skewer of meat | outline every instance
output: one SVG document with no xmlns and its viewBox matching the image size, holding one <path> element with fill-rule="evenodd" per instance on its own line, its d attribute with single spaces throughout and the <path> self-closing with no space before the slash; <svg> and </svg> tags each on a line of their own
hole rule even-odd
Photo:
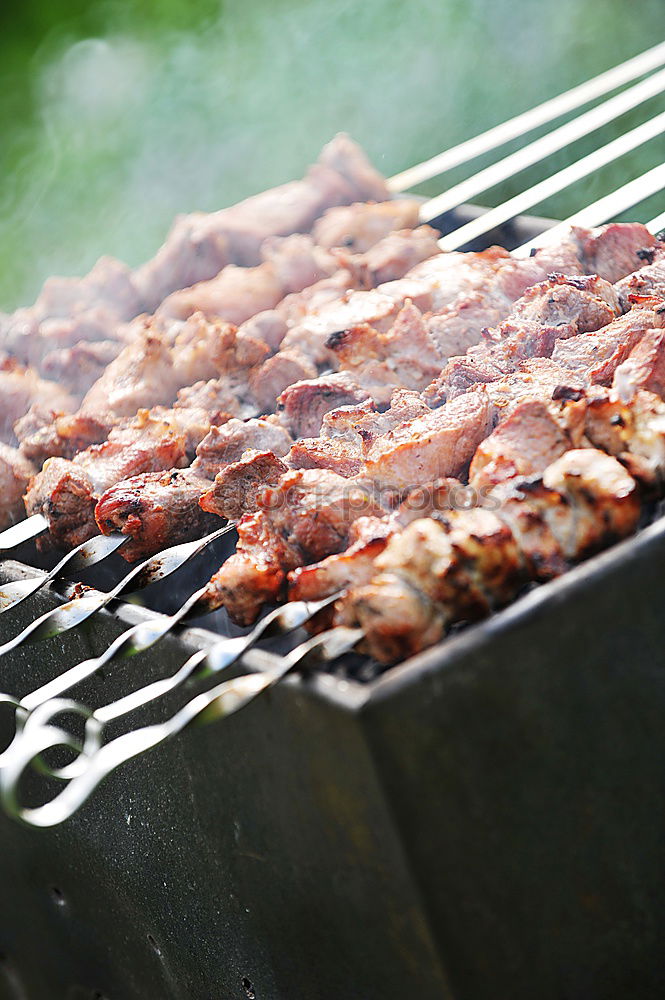
<svg viewBox="0 0 665 1000">
<path fill-rule="evenodd" d="M 540 479 L 513 480 L 509 488 L 495 495 L 496 508 L 453 512 L 438 520 L 421 518 L 391 537 L 384 551 L 375 559 L 373 578 L 367 583 L 352 587 L 337 605 L 334 622 L 363 627 L 365 649 L 382 662 L 390 663 L 419 651 L 441 639 L 452 624 L 477 620 L 510 602 L 529 579 L 543 579 L 543 566 L 547 566 L 549 577 L 635 531 L 640 515 L 639 491 L 635 480 L 617 460 L 593 448 L 570 450 L 547 468 Z"/>
<path fill-rule="evenodd" d="M 319 437 L 296 441 L 290 451 L 273 449 L 268 438 L 244 440 L 245 447 L 256 449 L 242 456 L 242 445 L 236 454 L 227 450 L 224 430 L 211 432 L 210 441 L 201 445 L 206 461 L 197 460 L 192 472 L 214 478 L 216 463 L 219 469 L 214 485 L 197 498 L 198 479 L 189 484 L 188 496 L 193 510 L 190 523 L 195 524 L 198 513 L 193 509 L 197 499 L 204 509 L 236 521 L 242 514 L 260 510 L 265 485 L 275 486 L 288 466 L 307 469 L 326 468 L 347 477 L 357 477 L 374 491 L 381 490 L 398 495 L 415 486 L 460 473 L 478 445 L 488 434 L 495 416 L 491 398 L 482 392 L 470 392 L 437 411 L 432 411 L 416 393 L 397 393 L 388 412 L 378 413 L 372 403 L 346 394 L 354 390 L 334 375 L 294 385 L 282 395 L 282 417 L 295 437 L 323 428 Z M 591 330 L 616 316 L 618 306 L 613 287 L 601 279 L 565 279 L 557 277 L 530 290 L 515 308 L 516 322 L 500 341 L 505 354 L 516 360 L 529 341 L 520 335 L 524 326 L 530 335 L 539 310 L 551 326 L 538 328 L 549 332 L 550 350 L 557 337 Z M 134 542 L 123 551 L 131 559 L 148 553 L 164 533 L 162 511 L 170 508 L 170 484 L 161 479 L 159 530 L 153 530 L 150 505 L 139 497 L 147 482 L 139 476 L 130 484 L 123 484 L 104 495 L 96 513 L 102 531 L 120 530 L 133 536 Z M 552 362 L 544 387 L 544 398 L 550 397 L 555 386 L 567 380 L 574 388 L 588 383 Z M 543 395 L 542 381 L 534 371 L 531 387 L 516 386 L 516 398 Z M 571 447 L 573 440 L 562 429 L 555 428 L 563 449 Z M 501 385 L 501 405 L 506 407 L 511 388 Z M 216 435 L 221 440 L 221 449 L 216 448 Z M 157 476 L 148 477 L 153 488 Z M 133 514 L 140 507 L 140 518 Z"/>
<path fill-rule="evenodd" d="M 210 214 L 198 212 L 178 218 L 155 258 L 133 272 L 112 258 L 102 258 L 85 278 L 49 278 L 33 306 L 19 310 L 5 319 L 0 332 L 0 345 L 21 360 L 39 364 L 49 349 L 74 347 L 78 342 L 116 339 L 118 325 L 145 311 L 153 312 L 166 296 L 178 289 L 215 277 L 227 263 L 253 267 L 260 263 L 260 248 L 267 237 L 307 231 L 328 208 L 360 201 L 383 201 L 389 197 L 385 181 L 371 166 L 362 151 L 346 136 L 340 134 L 327 145 L 304 179 L 273 188 L 230 207 Z"/>
</svg>

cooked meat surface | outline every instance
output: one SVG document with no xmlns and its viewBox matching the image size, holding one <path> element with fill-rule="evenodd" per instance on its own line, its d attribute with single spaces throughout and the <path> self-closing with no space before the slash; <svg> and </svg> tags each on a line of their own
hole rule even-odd
<svg viewBox="0 0 665 1000">
<path fill-rule="evenodd" d="M 236 461 L 226 465 L 219 471 L 211 488 L 208 482 L 206 490 L 198 501 L 202 509 L 233 521 L 239 520 L 244 514 L 256 510 L 260 505 L 260 497 L 265 488 L 277 486 L 282 475 L 288 471 L 288 466 L 270 451 L 258 451 L 250 448 Z"/>
<path fill-rule="evenodd" d="M 371 580 L 352 587 L 337 605 L 336 621 L 364 628 L 366 649 L 382 662 L 391 662 L 419 651 L 439 639 L 453 622 L 474 620 L 511 601 L 527 578 L 540 575 L 542 565 L 537 544 L 551 546 L 551 554 L 543 553 L 551 572 L 562 571 L 566 565 L 635 530 L 641 508 L 635 481 L 614 458 L 589 448 L 568 451 L 545 470 L 542 479 L 517 480 L 495 496 L 500 505 L 494 510 L 453 511 L 441 521 L 421 518 L 391 537 L 385 549 L 375 560 L 375 571 Z"/>
<path fill-rule="evenodd" d="M 97 533 L 94 511 L 96 503 L 103 493 L 118 482 L 138 473 L 171 469 L 186 465 L 186 442 L 184 436 L 175 432 L 172 425 L 143 413 L 132 424 L 112 429 L 105 443 L 92 446 L 76 455 L 74 459 L 50 458 L 30 483 L 25 499 L 27 514 L 42 513 L 49 523 L 49 537 L 40 539 L 42 545 L 50 543 L 60 548 L 71 548 Z"/>
<path fill-rule="evenodd" d="M 487 395 L 480 392 L 470 392 L 440 409 L 407 421 L 374 441 L 369 448 L 365 458 L 365 473 L 380 487 L 399 491 L 446 476 L 456 476 L 470 461 L 478 445 L 488 434 L 492 418 L 492 409 Z"/>
<path fill-rule="evenodd" d="M 363 254 L 385 237 L 396 230 L 413 229 L 418 225 L 420 204 L 416 199 L 403 198 L 374 203 L 359 203 L 349 206 L 334 207 L 326 211 L 315 224 L 312 230 L 312 235 L 315 243 L 323 247 L 344 247 Z"/>
<path fill-rule="evenodd" d="M 198 500 L 210 484 L 194 475 L 188 469 L 147 472 L 124 480 L 103 493 L 95 508 L 95 520 L 100 531 L 106 535 L 118 530 L 132 539 L 122 547 L 122 555 L 131 562 L 147 557 L 166 547 L 199 537 L 219 526 L 219 520 L 198 506 Z"/>
<path fill-rule="evenodd" d="M 0 364 L 0 441 L 13 445 L 17 442 L 13 430 L 14 424 L 36 403 L 52 407 L 63 412 L 68 412 L 76 407 L 71 395 L 56 383 L 41 379 L 32 369 L 10 364 L 3 368 Z"/>
<path fill-rule="evenodd" d="M 283 421 L 289 428 L 294 438 L 306 438 L 318 436 L 324 416 L 328 411 L 367 400 L 368 394 L 354 380 L 351 376 L 345 373 L 334 373 L 313 379 L 294 382 L 284 389 L 277 399 L 277 405 Z"/>
<path fill-rule="evenodd" d="M 0 531 L 23 518 L 25 514 L 23 495 L 30 479 L 37 471 L 30 461 L 18 450 L 0 442 Z"/>
<path fill-rule="evenodd" d="M 570 437 L 560 425 L 543 402 L 534 400 L 520 403 L 476 449 L 469 471 L 469 483 L 478 490 L 517 476 L 540 474 L 556 459 L 572 446 Z"/>
<path fill-rule="evenodd" d="M 288 432 L 273 418 L 258 418 L 245 421 L 234 419 L 230 420 L 220 427 L 213 427 L 197 448 L 197 457 L 191 468 L 196 474 L 212 481 L 223 467 L 239 460 L 247 449 L 272 452 L 277 458 L 287 454 L 293 442 Z"/>
<path fill-rule="evenodd" d="M 653 310 L 645 309 L 634 309 L 597 331 L 584 333 L 566 340 L 558 340 L 552 354 L 552 360 L 595 383 L 610 384 L 617 368 L 629 355 L 648 330 L 652 329 L 657 321 Z"/>
</svg>

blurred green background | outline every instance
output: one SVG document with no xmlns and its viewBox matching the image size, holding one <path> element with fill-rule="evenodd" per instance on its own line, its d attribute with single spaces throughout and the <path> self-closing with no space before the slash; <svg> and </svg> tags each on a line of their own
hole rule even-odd
<svg viewBox="0 0 665 1000">
<path fill-rule="evenodd" d="M 665 38 L 664 0 L 437 0 L 149 0 L 24 0 L 0 10 L 0 310 L 31 300 L 48 273 L 84 273 L 101 253 L 111 253 L 134 265 L 153 254 L 177 211 L 218 208 L 264 187 L 299 175 L 335 131 L 346 130 L 362 143 L 381 170 L 391 174 L 574 85 Z M 538 208 L 538 214 L 561 217 L 664 159 L 662 138 Z M 546 168 L 535 168 L 477 200 L 491 205 L 591 149 L 598 140 L 591 137 L 551 159 Z M 598 134 L 606 141 L 664 106 L 658 98 Z M 663 209 L 662 198 L 653 198 L 627 215 L 645 220 Z M 424 192 L 439 189 L 435 181 Z"/>
</svg>

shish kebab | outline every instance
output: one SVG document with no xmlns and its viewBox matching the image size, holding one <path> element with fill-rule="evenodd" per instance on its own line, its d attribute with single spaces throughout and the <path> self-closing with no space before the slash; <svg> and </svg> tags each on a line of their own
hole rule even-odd
<svg viewBox="0 0 665 1000">
<path fill-rule="evenodd" d="M 230 453 L 213 486 L 200 498 L 200 484 L 192 489 L 188 502 L 232 519 L 247 514 L 240 522 L 238 552 L 222 566 L 210 588 L 238 621 L 251 622 L 264 601 L 280 596 L 287 571 L 345 547 L 352 523 L 364 514 L 373 514 L 413 485 L 434 482 L 439 476 L 458 474 L 490 431 L 494 418 L 525 397 L 550 394 L 562 383 L 581 388 L 593 380 L 606 379 L 642 337 L 662 321 L 653 309 L 636 308 L 621 317 L 617 289 L 599 277 L 565 279 L 559 276 L 532 288 L 517 305 L 515 319 L 506 323 L 498 339 L 486 338 L 484 365 L 491 361 L 508 375 L 478 391 L 467 392 L 433 412 L 418 393 L 399 392 L 388 410 L 378 413 L 372 405 L 361 404 L 330 411 L 323 418 L 323 435 L 313 441 L 299 441 L 284 459 L 303 464 L 302 451 L 316 452 L 319 468 L 288 471 L 284 460 L 268 449 Z M 169 510 L 169 495 L 179 491 L 166 477 L 142 476 L 111 489 L 100 502 L 97 513 L 102 530 L 122 530 L 131 535 L 139 554 L 150 550 L 152 528 L 159 526 L 158 541 L 163 539 L 162 527 Z M 548 358 L 557 344 L 568 345 L 568 363 Z M 596 368 L 586 367 L 584 350 L 594 338 Z M 337 473 L 358 477 L 361 468 L 364 476 L 350 481 Z M 579 364 L 574 371 L 575 347 Z"/>
<path fill-rule="evenodd" d="M 597 310 L 598 308 L 598 303 L 604 301 L 597 296 L 593 296 L 596 300 L 593 307 Z M 376 535 L 376 530 L 374 527 L 372 530 L 375 536 L 372 540 L 372 544 L 374 544 L 375 548 L 374 550 L 376 551 L 376 544 L 377 540 Z M 365 550 L 363 554 L 363 558 L 367 561 L 368 553 L 368 549 L 366 545 Z M 347 565 L 353 565 L 354 561 L 352 557 L 350 560 L 347 560 Z M 560 283 L 556 286 L 558 288 L 566 287 Z M 373 511 L 365 509 L 365 513 L 370 513 Z M 317 519 L 320 512 L 320 507 L 317 511 Z M 589 312 L 589 304 L 587 304 L 587 312 Z M 330 580 L 327 580 L 328 584 L 330 583 Z M 380 535 L 379 537 L 379 544 L 380 542 Z M 591 283 L 593 285 L 593 279 Z M 311 577 L 310 580 L 311 583 Z"/>
<path fill-rule="evenodd" d="M 611 226 L 604 237 L 581 233 L 577 238 L 523 262 L 498 249 L 481 254 L 439 254 L 412 269 L 402 283 L 396 280 L 376 293 L 358 291 L 341 303 L 332 303 L 314 312 L 310 330 L 302 321 L 297 328 L 299 348 L 283 348 L 256 369 L 252 363 L 261 358 L 260 343 L 239 331 L 221 330 L 193 316 L 172 350 L 189 373 L 200 365 L 223 364 L 235 379 L 237 402 L 261 384 L 264 404 L 291 384 L 281 397 L 284 407 L 283 422 L 297 438 L 308 431 L 297 413 L 317 399 L 317 412 L 370 398 L 383 406 L 393 388 L 404 384 L 422 390 L 452 355 L 476 342 L 484 323 L 506 316 L 517 296 L 558 264 L 577 274 L 590 266 L 602 271 L 602 257 L 618 238 Z M 33 482 L 27 496 L 28 514 L 43 513 L 49 520 L 52 536 L 63 548 L 77 544 L 97 531 L 93 516 L 96 501 L 106 488 L 130 474 L 181 467 L 187 464 L 187 443 L 198 452 L 190 472 L 197 478 L 213 464 L 203 458 L 206 452 L 220 465 L 230 437 L 246 434 L 245 447 L 262 447 L 260 429 L 275 436 L 275 428 L 250 422 L 211 432 L 200 418 L 201 407 L 191 406 L 197 392 L 210 393 L 210 385 L 185 394 L 168 413 L 162 409 L 111 429 L 107 443 L 79 452 L 73 462 L 51 459 Z M 384 347 L 384 359 L 378 357 L 373 343 L 364 351 L 361 335 L 352 346 L 335 332 L 341 322 L 350 323 L 360 317 L 369 336 L 411 298 L 433 308 L 422 331 L 403 313 L 392 328 L 393 336 Z M 291 385 L 303 375 L 293 365 L 324 353 L 338 368 L 349 367 L 348 376 Z M 621 230 L 621 251 L 633 267 L 638 266 L 637 250 L 652 239 L 643 227 L 627 226 Z M 217 411 L 231 407 L 234 382 L 226 379 L 213 397 Z M 138 363 L 133 383 L 124 366 L 116 377 L 124 391 L 138 380 L 141 393 L 145 390 L 144 364 Z M 85 414 L 73 419 L 74 433 L 58 431 L 56 439 L 77 443 L 77 431 L 92 423 Z M 100 381 L 100 398 L 114 398 L 108 371 Z M 191 476 L 175 476 L 173 484 L 186 485 Z M 259 381 L 265 366 L 273 364 L 268 380 Z M 206 530 L 201 520 L 191 530 Z M 194 427 L 186 422 L 194 409 Z M 147 551 L 136 549 L 135 558 Z M 203 428 L 197 444 L 195 435 Z M 309 358 L 304 353 L 312 345 Z"/>
</svg>

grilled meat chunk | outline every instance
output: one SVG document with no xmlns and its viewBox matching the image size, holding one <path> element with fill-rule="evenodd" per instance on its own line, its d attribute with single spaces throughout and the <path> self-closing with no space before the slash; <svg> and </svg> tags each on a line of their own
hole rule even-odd
<svg viewBox="0 0 665 1000">
<path fill-rule="evenodd" d="M 246 625 L 255 619 L 264 603 L 276 600 L 282 595 L 287 572 L 310 561 L 315 561 L 345 548 L 351 525 L 361 516 L 379 516 L 384 512 L 359 485 L 351 487 L 348 481 L 327 471 L 304 471 L 284 473 L 276 487 L 265 489 L 260 499 L 261 509 L 257 512 L 243 516 L 238 524 L 239 539 L 235 552 L 212 578 L 209 585 L 207 599 L 211 609 L 223 605 L 234 621 Z"/>
<path fill-rule="evenodd" d="M 30 479 L 37 471 L 30 461 L 18 450 L 0 442 L 0 531 L 24 517 L 25 511 L 23 500 L 23 495 Z"/>
<path fill-rule="evenodd" d="M 385 237 L 396 230 L 413 229 L 418 225 L 420 204 L 416 198 L 402 198 L 375 203 L 369 202 L 331 208 L 326 211 L 314 225 L 312 235 L 315 243 L 323 247 L 344 247 L 363 254 Z"/>
<path fill-rule="evenodd" d="M 239 460 L 247 449 L 272 452 L 277 458 L 286 455 L 293 442 L 291 437 L 275 418 L 268 417 L 243 421 L 233 418 L 220 427 L 213 427 L 197 448 L 197 457 L 192 466 L 193 471 L 198 475 L 212 481 L 223 467 Z"/>
<path fill-rule="evenodd" d="M 251 392 L 256 400 L 261 412 L 268 412 L 274 410 L 281 393 L 289 386 L 302 380 L 316 377 L 317 371 L 316 367 L 307 356 L 295 348 L 279 350 L 275 355 L 269 358 L 251 374 L 249 382 Z"/>
<path fill-rule="evenodd" d="M 33 407 L 15 426 L 15 433 L 19 440 L 22 453 L 40 466 L 50 457 L 61 457 L 70 459 L 90 446 L 104 442 L 117 421 L 112 417 L 105 415 L 96 416 L 80 412 L 73 414 L 62 414 Z"/>
<path fill-rule="evenodd" d="M 95 520 L 100 531 L 106 535 L 118 530 L 132 539 L 122 547 L 122 556 L 130 562 L 145 558 L 168 546 L 200 537 L 219 526 L 219 520 L 198 506 L 198 499 L 210 484 L 191 473 L 188 469 L 147 472 L 124 480 L 103 493 L 95 508 Z"/>
<path fill-rule="evenodd" d="M 441 477 L 457 475 L 470 461 L 478 445 L 488 434 L 492 418 L 492 409 L 487 395 L 480 392 L 468 392 L 441 409 L 407 421 L 374 441 L 365 455 L 365 474 L 380 487 L 402 492 L 416 485 L 430 482 Z"/>
<path fill-rule="evenodd" d="M 356 276 L 356 283 L 358 287 L 370 288 L 400 279 L 421 262 L 441 253 L 438 243 L 438 233 L 429 226 L 420 226 L 412 230 L 406 229 L 390 233 L 363 254 L 351 256 L 346 263 L 350 272 Z"/>
<path fill-rule="evenodd" d="M 636 482 L 614 458 L 590 448 L 568 451 L 545 470 L 542 479 L 517 480 L 495 492 L 496 510 L 453 511 L 442 521 L 421 518 L 391 537 L 385 549 L 375 560 L 375 574 L 371 580 L 351 589 L 337 604 L 335 621 L 364 628 L 367 651 L 385 663 L 421 650 L 439 639 L 452 622 L 475 620 L 512 599 L 528 577 L 541 578 L 544 564 L 550 575 L 634 530 L 638 522 L 640 506 Z M 547 549 L 539 554 L 538 543 Z"/>
<path fill-rule="evenodd" d="M 351 375 L 344 373 L 334 373 L 313 379 L 298 381 L 291 384 L 277 397 L 277 406 L 283 420 L 295 438 L 313 438 L 319 434 L 325 414 L 340 407 L 362 402 L 367 399 L 368 393 L 358 385 Z"/>
<path fill-rule="evenodd" d="M 641 266 L 643 251 L 655 245 L 656 240 L 643 225 L 636 223 L 613 223 L 591 231 L 576 227 L 571 231 L 578 244 L 587 273 L 596 274 L 612 283 L 619 281 Z"/>
<path fill-rule="evenodd" d="M 161 303 L 156 312 L 158 316 L 184 320 L 198 310 L 209 318 L 216 317 L 238 325 L 248 320 L 257 313 L 274 308 L 287 293 L 298 292 L 333 273 L 337 263 L 334 256 L 317 248 L 308 236 L 294 235 L 285 238 L 276 245 L 264 247 L 265 261 L 253 267 L 226 266 L 213 278 L 174 292 Z"/>
<path fill-rule="evenodd" d="M 622 400 L 629 403 L 640 389 L 653 392 L 661 397 L 665 396 L 665 329 L 648 329 L 633 349 L 627 359 L 617 367 L 614 373 L 613 384 Z"/>
<path fill-rule="evenodd" d="M 130 424 L 112 429 L 106 442 L 92 446 L 76 455 L 71 461 L 59 458 L 49 458 L 30 484 L 25 499 L 27 514 L 42 513 L 49 522 L 49 536 L 38 541 L 42 546 L 50 544 L 66 549 L 76 545 L 97 533 L 94 511 L 97 501 L 107 489 L 130 476 L 143 472 L 167 470 L 186 465 L 186 443 L 184 435 L 176 433 L 172 425 L 143 412 Z"/>
<path fill-rule="evenodd" d="M 440 371 L 445 359 L 432 332 L 432 320 L 428 323 L 420 311 L 408 300 L 388 331 L 383 333 L 366 324 L 353 327 L 331 336 L 326 343 L 327 349 L 333 352 L 338 366 L 361 380 L 377 402 L 387 402 L 395 388 L 423 390 Z"/>
<path fill-rule="evenodd" d="M 274 487 L 278 485 L 281 475 L 288 471 L 288 466 L 270 451 L 260 451 L 249 448 L 237 461 L 226 465 L 219 471 L 211 489 L 209 484 L 198 502 L 202 509 L 236 522 L 245 514 L 256 510 L 260 505 L 260 498 L 266 486 Z"/>
<path fill-rule="evenodd" d="M 597 329 L 611 322 L 619 313 L 617 297 L 611 285 L 596 277 L 567 277 L 555 275 L 529 289 L 514 305 L 509 317 L 495 328 L 484 331 L 480 343 L 469 348 L 464 356 L 452 357 L 439 376 L 425 390 L 425 396 L 432 406 L 437 406 L 466 392 L 475 384 L 485 384 L 502 378 L 518 369 L 522 362 L 528 359 L 550 357 L 558 344 L 576 335 Z"/>
<path fill-rule="evenodd" d="M 641 257 L 644 266 L 630 273 L 616 284 L 616 290 L 623 310 L 627 311 L 634 303 L 638 303 L 644 299 L 654 296 L 665 299 L 665 245 L 661 242 L 637 254 Z"/>
<path fill-rule="evenodd" d="M 539 401 L 533 400 L 520 403 L 476 449 L 469 471 L 469 483 L 477 490 L 494 485 L 516 476 L 526 476 L 543 473 L 547 466 L 571 447 L 570 437 L 553 416 L 545 404 Z"/>
<path fill-rule="evenodd" d="M 617 368 L 629 355 L 648 330 L 652 329 L 657 321 L 653 310 L 645 309 L 634 309 L 599 330 L 582 334 L 566 340 L 558 340 L 551 355 L 553 360 L 594 383 L 610 384 Z"/>
<path fill-rule="evenodd" d="M 140 408 L 153 406 L 159 403 L 171 404 L 180 386 L 178 376 L 174 370 L 171 352 L 160 336 L 152 334 L 148 327 L 145 332 L 128 345 L 107 368 L 102 376 L 90 389 L 84 398 L 81 407 L 82 412 L 107 413 L 120 417 L 135 415 Z"/>
<path fill-rule="evenodd" d="M 109 364 L 114 361 L 123 346 L 123 341 L 110 339 L 92 342 L 82 340 L 70 347 L 55 349 L 46 353 L 41 362 L 40 369 L 45 378 L 55 381 L 79 399 L 83 397 L 97 380 L 101 377 Z"/>
<path fill-rule="evenodd" d="M 0 364 L 0 441 L 13 445 L 17 442 L 12 426 L 36 403 L 46 404 L 62 412 L 67 412 L 75 408 L 75 403 L 71 396 L 56 383 L 43 380 L 31 369 L 9 363 L 3 368 Z"/>
</svg>

